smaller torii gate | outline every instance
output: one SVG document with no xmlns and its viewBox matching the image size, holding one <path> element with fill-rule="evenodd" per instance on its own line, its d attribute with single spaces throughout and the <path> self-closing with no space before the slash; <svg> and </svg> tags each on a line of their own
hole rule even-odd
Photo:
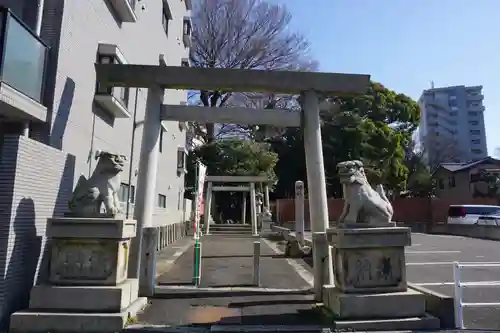
<svg viewBox="0 0 500 333">
<path fill-rule="evenodd" d="M 228 192 L 243 192 L 245 196 L 247 192 L 250 193 L 251 222 L 253 235 L 258 235 L 258 230 L 256 194 L 255 184 L 259 183 L 263 184 L 264 190 L 264 208 L 266 213 L 270 213 L 269 190 L 269 179 L 265 176 L 207 176 L 205 182 L 207 182 L 207 187 L 204 204 L 204 221 L 206 234 L 209 234 L 210 230 L 210 221 L 211 207 L 213 192 L 219 192 L 223 191 Z M 250 186 L 213 186 L 213 183 L 248 183 Z"/>
</svg>

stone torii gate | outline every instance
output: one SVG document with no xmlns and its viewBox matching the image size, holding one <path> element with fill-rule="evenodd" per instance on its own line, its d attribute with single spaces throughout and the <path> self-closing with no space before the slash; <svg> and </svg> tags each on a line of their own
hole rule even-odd
<svg viewBox="0 0 500 333">
<path fill-rule="evenodd" d="M 134 217 L 137 221 L 137 234 L 131 247 L 129 274 L 130 278 L 138 278 L 141 259 L 142 237 L 144 227 L 150 227 L 155 204 L 155 187 L 157 174 L 161 121 L 192 121 L 206 123 L 223 123 L 265 125 L 284 127 L 303 127 L 308 186 L 310 215 L 313 232 L 325 232 L 328 226 L 328 210 L 321 136 L 321 130 L 318 94 L 329 96 L 339 96 L 365 93 L 367 89 L 370 75 L 285 71 L 176 67 L 163 65 L 163 55 L 159 55 L 159 65 L 115 64 L 96 64 L 96 79 L 102 87 L 125 87 L 148 88 L 147 102 L 143 129 Z M 271 92 L 303 95 L 302 112 L 293 112 L 281 109 L 257 109 L 239 107 L 227 108 L 178 105 L 164 105 L 164 89 L 203 90 L 218 90 L 240 92 Z M 313 254 L 316 293 L 321 293 L 320 276 L 323 269 L 320 247 L 313 246 Z"/>
<path fill-rule="evenodd" d="M 264 206 L 267 212 L 270 211 L 268 179 L 266 176 L 207 176 L 205 182 L 207 182 L 207 188 L 205 197 L 204 212 L 204 221 L 206 234 L 209 234 L 210 228 L 210 222 L 211 205 L 213 196 L 213 192 L 243 192 L 244 198 L 244 202 L 242 206 L 242 216 L 246 215 L 246 194 L 250 193 L 251 222 L 253 235 L 258 235 L 257 213 L 261 213 L 257 211 L 256 193 L 255 184 L 258 183 L 264 184 Z M 213 183 L 248 183 L 248 186 L 213 186 Z"/>
</svg>

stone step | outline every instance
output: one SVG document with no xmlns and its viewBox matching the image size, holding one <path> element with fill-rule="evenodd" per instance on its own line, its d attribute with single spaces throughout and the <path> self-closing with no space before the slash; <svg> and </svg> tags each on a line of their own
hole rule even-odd
<svg viewBox="0 0 500 333">
<path fill-rule="evenodd" d="M 210 233 L 214 233 L 218 232 L 225 233 L 252 233 L 252 228 L 251 226 L 247 227 L 221 227 L 223 226 L 213 227 L 211 225 L 210 229 Z"/>
<path fill-rule="evenodd" d="M 11 316 L 10 327 L 10 332 L 63 332 L 70 333 L 93 332 L 97 333 L 120 332 L 127 324 L 128 319 L 133 317 L 147 305 L 147 298 L 138 298 L 135 302 L 125 309 L 119 312 L 69 312 L 67 309 L 66 312 L 50 312 L 50 310 L 25 310 L 16 312 Z"/>
<path fill-rule="evenodd" d="M 327 328 L 318 326 L 306 325 L 239 325 L 220 324 L 216 325 L 212 325 L 210 328 L 193 326 L 187 327 L 173 327 L 165 325 L 131 325 L 121 332 L 126 333 L 208 333 L 212 332 L 237 333 L 242 333 L 246 332 L 257 333 L 318 333 L 329 332 Z"/>
<path fill-rule="evenodd" d="M 296 333 L 314 333 L 335 332 L 334 328 L 322 326 L 303 325 L 212 325 L 209 329 L 203 326 L 199 327 L 195 326 L 174 327 L 166 325 L 133 324 L 129 326 L 121 332 L 128 333 L 206 333 L 210 332 L 241 333 L 247 332 L 256 333 L 272 333 L 277 332 L 283 333 L 287 332 Z M 441 330 L 429 330 L 425 333 L 463 333 L 463 330 Z M 467 333 L 485 333 L 485 330 L 467 330 Z M 376 332 L 379 333 L 400 333 L 402 332 L 384 331 Z M 346 330 L 347 333 L 352 330 Z"/>
<path fill-rule="evenodd" d="M 239 227 L 216 227 L 214 228 L 210 227 L 210 230 L 228 230 L 243 231 L 252 230 L 252 227 L 245 228 Z"/>
<path fill-rule="evenodd" d="M 210 235 L 238 235 L 242 234 L 246 235 L 250 235 L 252 234 L 252 230 L 210 230 Z"/>
<path fill-rule="evenodd" d="M 219 229 L 250 229 L 253 227 L 249 224 L 212 224 L 211 226 L 210 224 L 210 229 L 214 229 L 212 228 Z"/>
<path fill-rule="evenodd" d="M 334 313 L 340 318 L 354 319 L 377 318 L 398 318 L 419 317 L 425 315 L 425 298 L 422 293 L 409 289 L 407 291 L 399 292 L 364 294 L 344 293 L 334 286 L 330 285 L 325 285 L 323 291 L 323 298 L 325 307 Z"/>
<path fill-rule="evenodd" d="M 217 325 L 212 325 L 209 332 L 240 333 L 250 332 L 253 333 L 288 333 L 286 332 L 295 333 L 302 333 L 325 332 L 325 328 L 321 326 L 305 325 L 228 325 L 221 324 Z"/>
<path fill-rule="evenodd" d="M 334 323 L 337 330 L 364 331 L 402 331 L 425 330 L 438 330 L 440 327 L 440 320 L 437 318 L 427 314 L 426 315 L 419 317 L 396 318 L 390 319 L 357 320 L 335 320 Z"/>
</svg>

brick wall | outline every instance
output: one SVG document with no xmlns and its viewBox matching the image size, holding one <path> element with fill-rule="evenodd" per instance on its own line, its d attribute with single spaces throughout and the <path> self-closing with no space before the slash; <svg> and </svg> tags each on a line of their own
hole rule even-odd
<svg viewBox="0 0 500 333">
<path fill-rule="evenodd" d="M 46 268 L 46 263 L 44 254 L 47 247 L 45 238 L 46 224 L 46 218 L 54 216 L 60 216 L 67 210 L 67 202 L 72 192 L 74 180 L 74 157 L 61 151 L 25 137 L 13 136 L 6 136 L 1 154 L 0 167 L 0 273 L 4 277 L 0 282 L 0 331 L 7 324 L 10 313 L 28 305 L 30 288 L 37 280 L 45 278 Z"/>
<path fill-rule="evenodd" d="M 449 205 L 456 204 L 480 204 L 497 205 L 496 200 L 492 199 L 481 198 L 465 200 L 447 200 L 436 198 L 401 198 L 393 201 L 394 212 L 393 221 L 395 221 L 410 225 L 413 224 L 438 223 L 446 221 L 448 209 Z M 275 215 L 279 223 L 285 223 L 290 221 L 294 221 L 295 209 L 294 199 L 277 199 L 275 206 Z M 343 204 L 343 200 L 331 198 L 328 201 L 329 221 L 336 221 L 342 212 Z M 309 209 L 308 200 L 305 200 L 305 212 L 306 228 L 310 228 L 309 217 Z"/>
</svg>

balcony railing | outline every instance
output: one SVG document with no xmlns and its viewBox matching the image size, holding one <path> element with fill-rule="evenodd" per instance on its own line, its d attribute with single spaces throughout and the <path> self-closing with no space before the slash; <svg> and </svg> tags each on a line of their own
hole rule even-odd
<svg viewBox="0 0 500 333">
<path fill-rule="evenodd" d="M 46 65 L 48 54 L 48 46 L 6 7 L 0 7 L 0 40 L 1 44 L 0 75 L 0 80 L 8 85 L 41 104 L 45 80 Z"/>
</svg>

